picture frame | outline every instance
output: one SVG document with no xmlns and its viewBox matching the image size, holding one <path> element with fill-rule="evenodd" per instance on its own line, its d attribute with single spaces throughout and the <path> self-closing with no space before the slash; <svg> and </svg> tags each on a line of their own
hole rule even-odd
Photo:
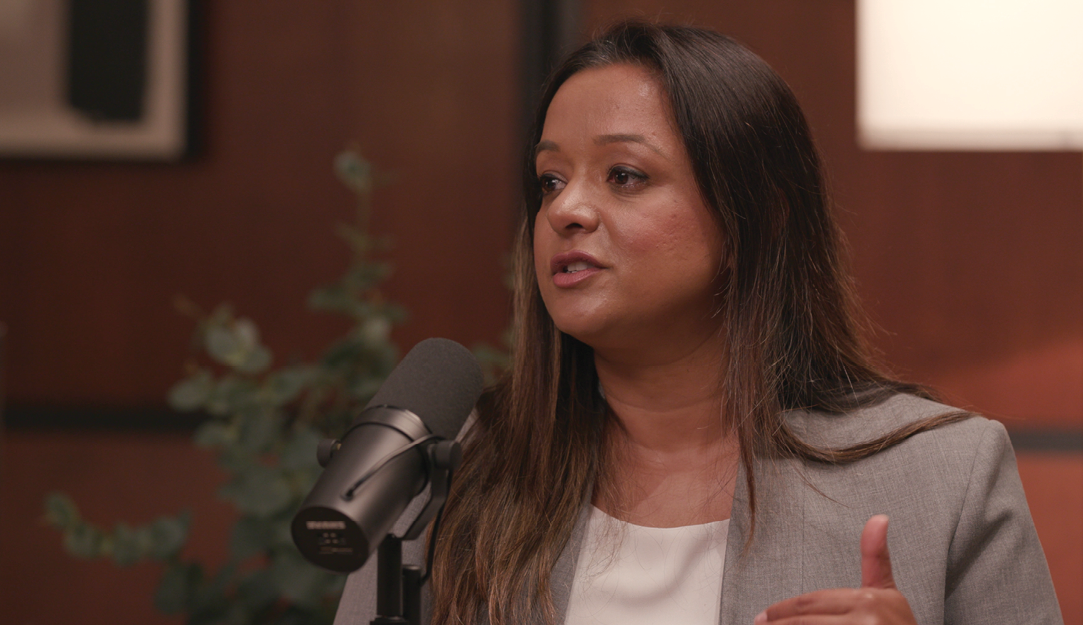
<svg viewBox="0 0 1083 625">
<path fill-rule="evenodd" d="M 193 148 L 192 70 L 193 66 L 193 0 L 8 0 L 0 5 L 0 158 L 155 161 L 177 161 L 191 155 Z"/>
</svg>

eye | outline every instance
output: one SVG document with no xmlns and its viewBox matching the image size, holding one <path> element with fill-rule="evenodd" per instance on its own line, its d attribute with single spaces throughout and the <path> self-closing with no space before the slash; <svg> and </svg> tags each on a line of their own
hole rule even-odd
<svg viewBox="0 0 1083 625">
<path fill-rule="evenodd" d="M 547 195 L 562 188 L 564 183 L 553 174 L 546 173 L 539 176 L 537 180 L 543 196 Z"/>
<path fill-rule="evenodd" d="M 620 187 L 625 188 L 633 188 L 647 181 L 648 177 L 647 175 L 639 171 L 626 166 L 617 166 L 609 170 L 607 181 Z"/>
</svg>

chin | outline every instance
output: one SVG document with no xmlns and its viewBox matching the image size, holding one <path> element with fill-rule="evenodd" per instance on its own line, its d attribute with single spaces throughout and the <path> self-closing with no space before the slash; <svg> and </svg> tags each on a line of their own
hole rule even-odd
<svg viewBox="0 0 1083 625">
<path fill-rule="evenodd" d="M 604 324 L 593 321 L 582 316 L 572 315 L 568 316 L 553 317 L 554 324 L 561 332 L 570 336 L 589 346 L 593 347 L 601 343 L 607 333 Z"/>
<path fill-rule="evenodd" d="M 639 351 L 646 343 L 641 333 L 615 327 L 609 324 L 593 325 L 578 323 L 563 326 L 557 325 L 558 329 L 589 347 L 597 353 L 617 353 L 630 351 Z"/>
</svg>

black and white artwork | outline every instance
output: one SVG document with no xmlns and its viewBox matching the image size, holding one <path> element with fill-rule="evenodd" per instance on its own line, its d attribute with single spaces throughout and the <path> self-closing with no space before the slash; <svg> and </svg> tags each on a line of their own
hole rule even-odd
<svg viewBox="0 0 1083 625">
<path fill-rule="evenodd" d="M 189 0 L 0 0 L 0 157 L 147 160 L 176 160 L 186 155 L 189 112 Z"/>
</svg>

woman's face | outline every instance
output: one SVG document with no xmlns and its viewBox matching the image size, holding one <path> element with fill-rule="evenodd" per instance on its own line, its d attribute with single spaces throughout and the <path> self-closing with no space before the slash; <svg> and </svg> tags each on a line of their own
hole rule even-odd
<svg viewBox="0 0 1083 625">
<path fill-rule="evenodd" d="M 655 348 L 682 349 L 691 341 L 704 342 L 719 329 L 714 315 L 723 251 L 718 227 L 700 195 L 686 150 L 675 128 L 664 91 L 652 75 L 638 66 L 621 64 L 574 73 L 559 89 L 548 108 L 535 165 L 544 197 L 535 221 L 534 248 L 535 269 L 543 300 L 558 328 L 599 350 Z"/>
</svg>

